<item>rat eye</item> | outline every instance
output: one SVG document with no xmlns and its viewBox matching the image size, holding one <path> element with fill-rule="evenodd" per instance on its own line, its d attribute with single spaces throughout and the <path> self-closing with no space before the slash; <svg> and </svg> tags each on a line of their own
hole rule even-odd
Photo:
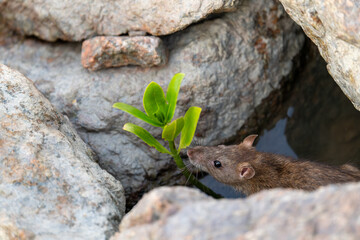
<svg viewBox="0 0 360 240">
<path fill-rule="evenodd" d="M 215 167 L 218 168 L 220 168 L 222 165 L 220 161 L 215 160 L 214 162 L 213 162 Z"/>
</svg>

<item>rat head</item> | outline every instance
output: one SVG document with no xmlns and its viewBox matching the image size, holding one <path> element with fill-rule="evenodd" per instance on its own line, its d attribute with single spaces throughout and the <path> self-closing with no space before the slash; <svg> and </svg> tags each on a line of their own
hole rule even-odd
<svg viewBox="0 0 360 240">
<path fill-rule="evenodd" d="M 235 185 L 250 179 L 254 177 L 256 173 L 251 160 L 255 159 L 256 155 L 255 149 L 252 145 L 257 136 L 258 135 L 250 135 L 244 139 L 242 143 L 238 145 L 226 146 L 222 145 L 213 147 L 199 146 L 189 149 L 187 152 L 191 163 L 202 170 L 207 172 L 220 182 L 231 185 Z"/>
</svg>

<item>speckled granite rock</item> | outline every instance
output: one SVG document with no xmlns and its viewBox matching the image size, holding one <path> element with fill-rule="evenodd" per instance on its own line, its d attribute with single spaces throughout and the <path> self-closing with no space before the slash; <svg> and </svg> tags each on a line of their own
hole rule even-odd
<svg viewBox="0 0 360 240">
<path fill-rule="evenodd" d="M 328 64 L 327 68 L 329 72 L 345 94 L 352 102 L 356 109 L 360 110 L 360 18 L 360 2 L 357 0 L 340 0 L 336 1 L 318 0 L 311 1 L 295 0 L 280 0 L 289 14 L 303 29 L 306 33 L 318 47 L 321 54 Z"/>
<path fill-rule="evenodd" d="M 215 200 L 200 194 L 197 190 L 181 187 L 165 187 L 156 189 L 145 195 L 141 200 L 123 219 L 120 225 L 120 232 L 114 235 L 110 240 L 146 240 L 150 239 L 165 240 L 169 239 L 206 240 L 210 239 L 227 240 L 282 239 L 358 239 L 360 235 L 360 193 L 360 184 L 349 184 L 347 185 L 329 186 L 310 193 L 299 191 L 284 190 L 279 189 L 268 191 L 263 191 L 246 199 L 228 200 Z"/>
<path fill-rule="evenodd" d="M 94 159 L 94 154 L 75 132 L 68 120 L 58 113 L 50 103 L 35 87 L 32 82 L 18 72 L 0 64 L 0 210 L 0 239 L 105 239 L 114 233 L 118 224 L 124 213 L 125 204 L 124 191 L 120 182 L 98 166 Z"/>
<path fill-rule="evenodd" d="M 106 1 L 102 0 L 64 0 L 60 1 L 54 0 L 2 0 L 0 3 L 0 14 L 11 28 L 16 30 L 26 35 L 35 36 L 48 41 L 53 41 L 60 39 L 67 41 L 77 41 L 98 35 L 119 35 L 127 33 L 130 31 L 144 31 L 154 35 L 167 35 L 185 28 L 192 23 L 200 20 L 206 17 L 210 14 L 231 11 L 235 10 L 241 0 L 144 0 L 140 1 L 110 0 Z"/>
<path fill-rule="evenodd" d="M 133 122 L 143 127 L 161 140 L 161 131 L 150 126 L 119 110 L 112 108 L 113 103 L 121 101 L 142 109 L 142 97 L 146 87 L 152 81 L 157 81 L 165 90 L 174 73 L 181 72 L 186 73 L 179 95 L 179 99 L 175 117 L 183 115 L 190 106 L 198 106 L 203 109 L 196 134 L 203 144 L 218 144 L 229 138 L 236 136 L 236 132 L 254 112 L 255 108 L 274 91 L 280 88 L 280 82 L 294 70 L 294 64 L 304 43 L 304 37 L 299 27 L 289 18 L 279 2 L 266 0 L 256 1 L 247 0 L 235 13 L 228 13 L 221 17 L 192 26 L 181 32 L 162 38 L 169 51 L 169 60 L 165 66 L 149 68 L 127 67 L 90 72 L 82 67 L 80 59 L 81 45 L 73 43 L 46 43 L 32 39 L 0 45 L 0 61 L 20 71 L 33 80 L 42 93 L 63 113 L 67 115 L 76 127 L 81 137 L 92 147 L 99 157 L 99 164 L 123 183 L 129 202 L 137 198 L 140 194 L 156 186 L 174 183 L 173 177 L 176 167 L 171 158 L 164 154 L 160 154 L 145 144 L 134 135 L 126 133 L 122 128 L 125 122 Z"/>
<path fill-rule="evenodd" d="M 82 44 L 81 60 L 83 67 L 93 70 L 98 70 L 102 68 L 116 67 L 130 65 L 138 65 L 144 67 L 150 67 L 162 65 L 166 64 L 167 58 L 166 49 L 160 38 L 157 37 L 145 36 L 123 37 L 101 36 L 86 40 Z"/>
</svg>

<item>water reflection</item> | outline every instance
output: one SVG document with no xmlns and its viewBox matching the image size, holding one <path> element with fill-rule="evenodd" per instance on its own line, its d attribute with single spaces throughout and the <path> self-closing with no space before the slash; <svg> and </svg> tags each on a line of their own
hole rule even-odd
<svg viewBox="0 0 360 240">
<path fill-rule="evenodd" d="M 266 129 L 264 132 L 260 137 L 258 143 L 256 144 L 256 148 L 258 151 L 269 152 L 280 154 L 296 158 L 298 157 L 289 144 L 285 135 L 285 130 L 287 122 L 287 118 L 282 118 L 284 119 L 280 119 L 276 124 L 275 127 L 268 131 Z"/>
<path fill-rule="evenodd" d="M 324 61 L 319 61 L 312 65 L 300 76 L 302 80 L 289 101 L 289 106 L 294 106 L 294 112 L 286 125 L 285 134 L 290 145 L 299 158 L 303 158 L 335 165 L 340 165 L 346 163 L 350 163 L 356 166 L 360 167 L 360 112 L 356 110 L 340 89 L 332 79 L 326 70 Z"/>
</svg>

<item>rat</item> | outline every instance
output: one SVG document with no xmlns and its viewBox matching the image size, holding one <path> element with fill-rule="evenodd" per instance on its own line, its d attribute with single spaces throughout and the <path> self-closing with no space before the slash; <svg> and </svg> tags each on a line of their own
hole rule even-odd
<svg viewBox="0 0 360 240">
<path fill-rule="evenodd" d="M 360 170 L 353 166 L 346 164 L 339 167 L 328 165 L 307 160 L 296 159 L 278 154 L 262 152 L 257 151 L 253 145 L 254 141 L 258 135 L 248 135 L 241 144 L 226 146 L 222 145 L 216 146 L 198 146 L 187 150 L 187 154 L 192 164 L 196 167 L 210 174 L 218 181 L 231 186 L 236 190 L 242 192 L 247 196 L 265 189 L 278 188 L 286 188 L 301 189 L 309 191 L 317 189 L 318 187 L 330 184 L 360 181 Z"/>
</svg>

